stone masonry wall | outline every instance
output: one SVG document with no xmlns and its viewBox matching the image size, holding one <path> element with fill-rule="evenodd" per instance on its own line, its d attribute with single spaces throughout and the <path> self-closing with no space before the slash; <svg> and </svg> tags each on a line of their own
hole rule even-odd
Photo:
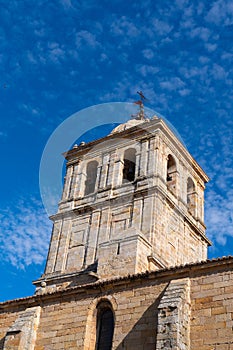
<svg viewBox="0 0 233 350">
<path fill-rule="evenodd" d="M 25 308 L 20 302 L 12 308 L 7 308 L 6 311 L 2 310 L 1 309 L 0 316 L 0 350 L 3 350 L 4 348 L 5 339 L 8 331 L 12 326 L 15 322 L 16 320 L 25 309 Z M 10 350 L 14 350 L 18 349 L 19 344 L 20 340 L 20 335 L 16 333 L 14 334 L 16 335 L 12 334 L 12 339 L 14 335 L 14 342 L 12 342 L 12 346 Z"/>
<path fill-rule="evenodd" d="M 167 285 L 163 283 L 142 286 L 140 282 L 139 285 L 132 288 L 128 283 L 113 291 L 111 285 L 101 293 L 94 290 L 88 293 L 78 294 L 61 301 L 55 301 L 44 305 L 42 309 L 40 325 L 38 330 L 37 339 L 35 350 L 66 350 L 64 349 L 75 350 L 80 349 L 91 350 L 95 350 L 95 337 L 93 337 L 96 327 L 95 312 L 95 307 L 100 300 L 109 300 L 112 305 L 115 316 L 115 328 L 113 342 L 113 349 L 135 349 L 135 343 L 141 349 L 151 350 L 155 348 L 156 339 L 157 307 L 160 299 L 160 295 Z"/>
<path fill-rule="evenodd" d="M 0 350 L 19 350 L 19 342 L 23 342 L 21 332 L 21 339 L 15 337 L 15 343 L 7 344 L 7 338 L 14 326 L 19 326 L 17 319 L 27 311 L 36 306 L 41 306 L 40 321 L 37 330 L 34 350 L 95 350 L 96 307 L 100 301 L 108 301 L 112 305 L 115 321 L 115 325 L 112 350 L 133 350 L 137 349 L 148 350 L 154 349 L 211 350 L 233 350 L 233 258 L 223 258 L 223 259 L 148 273 L 135 276 L 109 280 L 105 282 L 98 282 L 84 286 L 77 287 L 51 294 L 36 296 L 26 299 L 0 304 Z M 9 344 L 8 348 L 3 348 Z"/>
<path fill-rule="evenodd" d="M 145 285 L 140 280 L 132 286 L 129 280 L 114 290 L 111 284 L 107 285 L 101 292 L 100 288 L 94 289 L 88 289 L 82 293 L 59 296 L 59 298 L 48 299 L 44 296 L 41 307 L 40 323 L 38 328 L 36 344 L 34 350 L 78 350 L 76 349 L 94 350 L 95 337 L 91 336 L 96 329 L 95 310 L 98 301 L 103 300 L 109 300 L 113 308 L 115 319 L 115 328 L 113 342 L 113 349 L 135 349 L 135 344 L 141 349 L 151 350 L 155 348 L 156 340 L 157 310 L 161 294 L 168 284 L 166 283 L 146 281 Z M 3 339 L 6 335 L 8 330 L 12 324 L 7 321 L 7 328 L 2 323 L 0 331 Z M 15 350 L 20 348 L 11 346 L 6 350 Z M 10 315 L 6 312 L 3 316 L 7 319 Z M 1 350 L 5 350 L 2 344 Z"/>
<path fill-rule="evenodd" d="M 191 320 L 191 350 L 233 350 L 233 273 L 232 268 L 227 268 L 226 270 L 221 272 L 216 270 L 204 275 L 193 278 L 191 285 L 191 305 L 192 309 Z"/>
<path fill-rule="evenodd" d="M 15 349 L 22 350 L 34 350 L 35 345 L 36 341 L 37 329 L 39 324 L 41 307 L 39 306 L 35 307 L 31 307 L 22 312 L 20 312 L 17 318 L 13 324 L 8 330 L 4 340 L 4 345 L 3 350 L 11 350 Z"/>
</svg>

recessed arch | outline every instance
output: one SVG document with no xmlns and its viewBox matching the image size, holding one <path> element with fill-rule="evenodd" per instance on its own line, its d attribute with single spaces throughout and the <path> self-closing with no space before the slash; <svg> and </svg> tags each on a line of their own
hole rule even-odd
<svg viewBox="0 0 233 350">
<path fill-rule="evenodd" d="M 195 184 L 191 177 L 188 177 L 187 182 L 187 205 L 189 212 L 193 215 L 195 215 L 196 207 L 196 191 Z"/>
<path fill-rule="evenodd" d="M 176 161 L 174 157 L 170 154 L 167 157 L 167 167 L 166 180 L 168 189 L 174 194 L 177 195 L 178 185 L 178 174 Z"/>
<path fill-rule="evenodd" d="M 109 301 L 100 301 L 98 305 L 97 306 L 97 310 L 96 331 L 96 350 L 110 350 L 112 349 L 112 345 L 114 329 L 115 324 L 114 315 L 112 308 L 112 307 Z"/>
<path fill-rule="evenodd" d="M 94 160 L 87 163 L 86 170 L 86 176 L 85 187 L 85 191 L 84 195 L 87 195 L 92 193 L 96 190 L 95 189 L 97 174 L 98 162 Z"/>
<path fill-rule="evenodd" d="M 176 162 L 174 158 L 170 153 L 167 158 L 167 182 L 174 180 L 173 179 L 172 175 L 173 177 L 174 172 L 176 172 Z"/>
<path fill-rule="evenodd" d="M 123 183 L 131 182 L 135 180 L 136 159 L 136 151 L 134 148 L 130 148 L 126 150 L 125 149 L 123 163 L 124 163 L 123 172 Z"/>
<path fill-rule="evenodd" d="M 117 309 L 117 302 L 113 296 L 107 296 L 103 297 L 100 297 L 93 300 L 88 308 L 88 313 L 86 325 L 86 329 L 84 343 L 84 350 L 95 350 L 100 349 L 107 350 L 110 348 L 98 348 L 98 342 L 100 342 L 100 336 L 99 334 L 101 318 L 104 323 L 108 320 L 111 326 L 110 330 L 115 327 L 115 313 Z M 112 334 L 112 340 L 109 335 L 109 341 L 113 342 L 114 328 Z M 102 322 L 102 330 L 104 324 Z M 99 346 L 103 344 L 99 343 Z"/>
</svg>

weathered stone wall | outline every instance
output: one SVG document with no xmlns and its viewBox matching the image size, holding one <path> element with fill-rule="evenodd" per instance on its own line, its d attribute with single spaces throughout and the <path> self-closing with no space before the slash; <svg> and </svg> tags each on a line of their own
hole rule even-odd
<svg viewBox="0 0 233 350">
<path fill-rule="evenodd" d="M 218 268 L 204 275 L 193 278 L 191 285 L 191 304 L 192 308 L 191 321 L 191 350 L 233 350 L 233 274 L 232 267 L 230 268 L 226 267 L 225 271 L 218 271 Z"/>
<path fill-rule="evenodd" d="M 8 332 L 14 324 L 15 322 L 21 314 L 25 311 L 26 307 L 19 301 L 18 303 L 14 304 L 14 306 L 10 306 L 5 309 L 5 308 L 1 309 L 0 316 L 0 350 L 6 349 L 3 346 L 8 344 L 5 343 L 6 337 Z M 11 341 L 12 339 L 11 348 L 8 349 L 10 350 L 14 350 L 19 349 L 20 338 L 20 334 L 17 332 L 11 334 Z"/>
<path fill-rule="evenodd" d="M 36 334 L 35 350 L 75 350 L 79 349 L 94 350 L 96 335 L 96 307 L 100 301 L 107 301 L 111 304 L 115 320 L 115 327 L 113 339 L 113 350 L 157 349 L 170 350 L 232 350 L 233 304 L 233 258 L 224 258 L 219 260 L 196 264 L 124 278 L 114 279 L 78 287 L 46 295 L 36 296 L 23 300 L 0 304 L 0 333 L 1 337 L 0 350 L 19 350 L 19 343 L 24 335 L 23 328 L 18 340 L 16 333 L 15 342 L 10 343 L 10 347 L 4 348 L 4 342 L 13 330 L 20 331 L 20 320 L 24 320 L 23 325 L 30 324 L 30 319 L 26 317 L 28 310 L 37 306 L 41 306 L 40 319 Z"/>
<path fill-rule="evenodd" d="M 36 341 L 37 331 L 40 319 L 40 313 L 41 309 L 40 305 L 35 307 L 30 307 L 23 311 L 21 311 L 15 321 L 7 331 L 5 336 L 3 350 L 11 350 L 15 349 L 22 350 L 34 350 Z"/>
<path fill-rule="evenodd" d="M 115 328 L 113 342 L 113 349 L 135 349 L 135 344 L 141 349 L 154 349 L 156 342 L 157 310 L 161 294 L 166 287 L 167 283 L 155 282 L 151 283 L 148 279 L 144 286 L 140 280 L 132 286 L 129 280 L 119 286 L 114 291 L 110 282 L 101 292 L 100 288 L 90 289 L 76 294 L 68 295 L 65 293 L 57 298 L 58 299 L 44 296 L 40 301 L 41 307 L 40 323 L 38 329 L 35 350 L 78 350 L 76 349 L 95 350 L 95 344 L 96 316 L 95 310 L 97 303 L 101 300 L 107 300 L 111 303 L 115 317 Z M 7 328 L 2 329 L 2 335 L 6 336 Z M 7 350 L 16 350 L 16 348 L 8 347 Z"/>
<path fill-rule="evenodd" d="M 99 300 L 109 300 L 112 305 L 115 316 L 115 328 L 113 342 L 113 349 L 135 349 L 135 344 L 142 349 L 144 348 L 149 350 L 155 348 L 156 338 L 157 308 L 160 294 L 165 287 L 164 284 L 143 287 L 139 286 L 131 289 L 127 283 L 113 293 L 110 286 L 103 293 L 93 292 L 88 295 L 81 295 L 73 296 L 71 300 L 63 301 L 52 305 L 44 306 L 40 326 L 38 330 L 36 350 L 48 349 L 61 350 L 67 349 L 72 350 L 76 349 L 95 350 L 95 341 L 96 319 L 95 308 Z"/>
</svg>

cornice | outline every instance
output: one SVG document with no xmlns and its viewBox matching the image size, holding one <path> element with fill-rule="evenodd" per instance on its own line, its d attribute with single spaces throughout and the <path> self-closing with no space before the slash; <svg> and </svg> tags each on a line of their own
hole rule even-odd
<svg viewBox="0 0 233 350">
<path fill-rule="evenodd" d="M 89 291 L 97 290 L 100 292 L 107 291 L 109 285 L 117 290 L 118 287 L 128 287 L 133 288 L 134 284 L 142 286 L 146 283 L 144 282 L 154 281 L 158 283 L 162 283 L 174 279 L 182 278 L 186 277 L 191 278 L 208 274 L 214 274 L 223 271 L 232 271 L 233 267 L 233 256 L 229 256 L 225 257 L 217 258 L 211 260 L 209 259 L 204 261 L 171 267 L 149 272 L 149 271 L 141 273 L 102 280 L 96 282 L 73 287 L 62 290 L 50 292 L 42 295 L 35 295 L 23 298 L 6 301 L 0 303 L 0 311 L 4 312 L 11 308 L 24 307 L 26 308 L 47 303 L 51 300 L 55 300 L 60 301 L 69 298 L 70 296 L 80 294 L 89 295 Z"/>
</svg>

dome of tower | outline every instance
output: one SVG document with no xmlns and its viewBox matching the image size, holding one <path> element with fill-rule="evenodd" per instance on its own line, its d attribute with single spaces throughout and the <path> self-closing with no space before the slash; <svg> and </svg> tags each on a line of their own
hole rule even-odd
<svg viewBox="0 0 233 350">
<path fill-rule="evenodd" d="M 149 122 L 150 122 L 150 119 L 146 118 L 144 119 L 133 119 L 129 120 L 125 123 L 121 124 L 116 127 L 111 131 L 110 135 L 116 133 L 121 132 L 125 130 L 144 123 Z M 154 116 L 153 119 L 157 118 L 158 117 Z"/>
</svg>

